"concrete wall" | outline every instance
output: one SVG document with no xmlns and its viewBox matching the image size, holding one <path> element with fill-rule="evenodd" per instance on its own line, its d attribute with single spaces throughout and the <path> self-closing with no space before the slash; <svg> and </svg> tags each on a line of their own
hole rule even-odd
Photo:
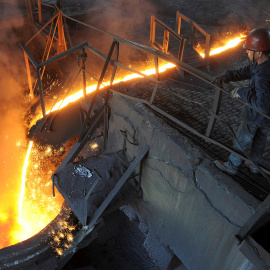
<svg viewBox="0 0 270 270">
<path fill-rule="evenodd" d="M 208 270 L 235 269 L 256 269 L 239 250 L 235 236 L 240 228 L 251 215 L 259 202 L 244 190 L 230 177 L 217 169 L 210 158 L 189 140 L 157 117 L 142 104 L 127 100 L 114 94 L 110 102 L 111 110 L 108 147 L 111 151 L 117 151 L 127 147 L 127 156 L 130 161 L 138 154 L 139 146 L 146 144 L 150 145 L 149 155 L 143 164 L 141 185 L 143 192 L 143 200 L 136 202 L 133 206 L 141 220 L 149 226 L 148 237 L 145 244 L 147 249 L 149 238 L 154 237 L 163 244 L 165 253 L 177 256 L 188 269 Z M 160 257 L 159 269 L 165 269 L 169 260 Z M 130 144 L 119 130 L 125 130 L 128 139 L 137 145 Z"/>
</svg>

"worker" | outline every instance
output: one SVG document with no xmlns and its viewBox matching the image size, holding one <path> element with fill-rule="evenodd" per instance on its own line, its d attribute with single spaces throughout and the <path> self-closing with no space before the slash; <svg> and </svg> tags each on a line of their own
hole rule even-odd
<svg viewBox="0 0 270 270">
<path fill-rule="evenodd" d="M 262 162 L 262 157 L 266 143 L 267 138 L 270 128 L 270 120 L 263 115 L 270 116 L 270 30 L 263 28 L 258 28 L 251 31 L 247 36 L 243 46 L 246 50 L 248 56 L 252 63 L 237 70 L 226 70 L 225 73 L 215 77 L 213 83 L 223 88 L 223 84 L 232 81 L 249 80 L 249 86 L 236 88 L 232 90 L 231 95 L 232 98 L 241 98 L 250 106 L 244 105 L 241 123 L 234 140 L 234 145 L 235 149 L 241 152 L 245 152 L 250 149 L 249 154 L 251 162 L 245 162 L 245 166 L 249 168 L 252 173 L 259 173 L 258 164 Z M 242 162 L 242 158 L 232 152 L 226 162 L 219 160 L 214 161 L 215 165 L 220 169 L 231 175 L 236 174 Z M 265 115 L 260 114 L 259 112 L 263 113 Z M 253 107 L 256 111 L 252 109 Z"/>
</svg>

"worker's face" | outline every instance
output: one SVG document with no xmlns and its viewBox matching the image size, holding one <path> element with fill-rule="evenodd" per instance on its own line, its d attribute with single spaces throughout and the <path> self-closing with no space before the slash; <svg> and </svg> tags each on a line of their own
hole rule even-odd
<svg viewBox="0 0 270 270">
<path fill-rule="evenodd" d="M 259 59 L 261 55 L 261 52 L 249 50 L 246 50 L 246 54 L 247 53 L 250 60 L 253 61 L 257 62 Z"/>
<path fill-rule="evenodd" d="M 254 54 L 255 52 L 251 50 L 246 50 L 246 52 L 248 56 L 248 57 L 251 61 L 256 60 L 254 58 Z"/>
</svg>

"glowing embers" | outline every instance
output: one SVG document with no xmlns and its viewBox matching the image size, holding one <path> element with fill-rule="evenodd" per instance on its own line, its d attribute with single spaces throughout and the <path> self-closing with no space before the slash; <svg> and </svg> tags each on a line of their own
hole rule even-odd
<svg viewBox="0 0 270 270">
<path fill-rule="evenodd" d="M 53 151 L 50 147 L 42 148 L 37 147 L 30 142 L 26 157 L 23 171 L 21 192 L 19 202 L 19 213 L 16 224 L 11 229 L 11 244 L 14 244 L 29 238 L 37 233 L 41 230 L 51 221 L 56 217 L 60 210 L 63 202 L 63 198 L 57 192 L 56 197 L 52 197 L 52 189 L 51 176 L 61 162 L 62 158 L 60 154 L 56 151 Z"/>
<path fill-rule="evenodd" d="M 239 43 L 243 42 L 246 36 L 247 35 L 241 34 L 237 35 L 239 36 L 229 39 L 231 38 L 222 39 L 217 43 L 213 46 L 210 47 L 212 47 L 210 51 L 210 56 L 218 54 L 227 50 L 231 48 L 236 47 Z M 204 52 L 203 54 L 204 49 L 200 48 L 200 44 L 196 49 L 200 55 L 204 58 L 205 56 Z"/>
<path fill-rule="evenodd" d="M 79 226 L 75 225 L 74 225 L 68 221 L 65 221 L 60 224 L 59 224 L 61 228 L 60 230 L 56 232 L 52 231 L 51 243 L 54 251 L 58 256 L 62 256 L 66 250 L 72 247 L 72 243 L 74 239 L 74 238 L 73 234 L 75 230 L 79 230 L 81 228 L 76 228 Z"/>
</svg>

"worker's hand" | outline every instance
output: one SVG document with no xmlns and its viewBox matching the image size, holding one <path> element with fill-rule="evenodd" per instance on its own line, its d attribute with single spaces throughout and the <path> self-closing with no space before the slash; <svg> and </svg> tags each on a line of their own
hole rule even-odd
<svg viewBox="0 0 270 270">
<path fill-rule="evenodd" d="M 218 75 L 218 77 L 217 75 L 211 83 L 216 85 L 222 88 L 223 88 L 223 83 L 227 83 L 228 81 L 228 79 L 223 75 Z"/>
<path fill-rule="evenodd" d="M 238 90 L 241 89 L 237 87 L 235 88 L 231 91 L 231 97 L 234 98 L 238 98 L 241 96 L 238 94 Z"/>
</svg>

